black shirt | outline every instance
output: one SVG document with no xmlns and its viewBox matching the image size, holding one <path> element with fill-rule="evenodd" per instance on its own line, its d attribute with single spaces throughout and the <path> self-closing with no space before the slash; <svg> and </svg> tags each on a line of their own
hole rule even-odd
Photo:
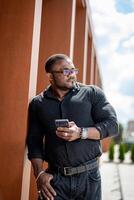
<svg viewBox="0 0 134 200">
<path fill-rule="evenodd" d="M 81 164 L 97 157 L 101 155 L 101 151 L 100 140 L 83 139 L 78 139 L 74 141 L 66 141 L 58 137 L 55 132 L 56 132 L 55 119 L 63 119 L 65 118 L 75 122 L 78 127 L 96 127 L 99 131 L 102 139 L 111 136 L 116 135 L 118 127 L 116 115 L 114 109 L 106 99 L 104 94 L 101 89 L 96 86 L 90 86 L 78 84 L 68 92 L 62 101 L 59 100 L 53 95 L 51 86 L 32 100 L 29 106 L 29 121 L 27 142 L 28 146 L 28 159 L 37 158 L 41 158 L 54 165 L 65 166 L 77 166 Z"/>
</svg>

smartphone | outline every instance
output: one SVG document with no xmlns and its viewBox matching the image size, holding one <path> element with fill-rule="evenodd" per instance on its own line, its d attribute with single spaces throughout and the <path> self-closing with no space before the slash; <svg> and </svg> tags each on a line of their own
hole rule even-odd
<svg viewBox="0 0 134 200">
<path fill-rule="evenodd" d="M 67 119 L 56 119 L 55 122 L 56 127 L 69 127 L 69 120 Z"/>
</svg>

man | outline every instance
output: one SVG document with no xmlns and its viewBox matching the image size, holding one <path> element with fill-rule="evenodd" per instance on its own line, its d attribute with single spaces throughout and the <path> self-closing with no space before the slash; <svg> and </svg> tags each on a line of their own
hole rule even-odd
<svg viewBox="0 0 134 200">
<path fill-rule="evenodd" d="M 29 124 L 27 141 L 28 147 L 28 156 L 31 161 L 36 179 L 39 196 L 39 199 L 56 200 L 101 200 L 101 180 L 98 165 L 98 158 L 101 155 L 100 140 L 107 137 L 117 135 L 117 121 L 115 111 L 106 99 L 104 94 L 101 89 L 95 86 L 88 86 L 76 82 L 76 75 L 78 71 L 68 56 L 61 54 L 56 54 L 48 58 L 45 65 L 45 69 L 49 77 L 50 85 L 47 89 L 32 100 L 29 107 Z M 56 128 L 55 121 L 57 119 L 68 119 L 69 121 L 68 126 Z M 43 169 L 43 162 L 44 160 L 48 162 L 48 169 Z"/>
</svg>

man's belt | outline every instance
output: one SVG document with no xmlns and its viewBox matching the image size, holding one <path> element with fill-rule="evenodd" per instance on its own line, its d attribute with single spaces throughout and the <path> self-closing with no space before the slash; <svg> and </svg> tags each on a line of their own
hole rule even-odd
<svg viewBox="0 0 134 200">
<path fill-rule="evenodd" d="M 98 167 L 98 160 L 96 159 L 95 158 L 92 162 L 90 161 L 82 165 L 75 167 L 66 167 L 60 168 L 62 167 L 49 166 L 50 170 L 52 170 L 54 172 L 59 172 L 64 175 L 67 176 L 69 176 L 81 173 L 87 171 L 91 170 Z"/>
</svg>

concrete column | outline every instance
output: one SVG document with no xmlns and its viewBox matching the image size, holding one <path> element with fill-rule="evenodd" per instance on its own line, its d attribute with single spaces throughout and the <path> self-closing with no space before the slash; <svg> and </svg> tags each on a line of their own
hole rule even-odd
<svg viewBox="0 0 134 200">
<path fill-rule="evenodd" d="M 94 47 L 92 42 L 91 53 L 91 61 L 90 74 L 90 84 L 94 84 L 94 62 L 95 52 Z"/>
<path fill-rule="evenodd" d="M 37 77 L 38 64 L 39 50 L 40 32 L 41 21 L 42 5 L 42 0 L 38 1 L 39 0 L 35 0 L 35 4 L 34 21 L 33 30 L 32 47 L 31 57 L 30 72 L 29 89 L 29 98 L 27 99 L 31 100 L 32 97 L 36 95 Z M 27 157 L 27 149 L 25 149 L 24 159 L 23 168 L 23 174 L 22 185 L 21 196 L 21 200 L 28 200 L 29 198 L 30 181 L 31 175 L 31 164 Z M 32 172 L 33 174 L 33 171 Z"/>
<path fill-rule="evenodd" d="M 77 77 L 78 79 L 78 81 L 82 82 L 83 80 L 83 67 L 84 55 L 85 39 L 85 35 L 86 19 L 86 8 L 84 7 L 83 6 L 81 2 L 79 1 L 77 1 L 76 13 L 76 17 L 75 32 L 74 50 L 74 63 L 76 67 L 77 68 L 79 69 L 79 73 Z"/>
<path fill-rule="evenodd" d="M 88 45 L 87 58 L 87 68 L 86 79 L 86 83 L 88 84 L 92 83 L 90 82 L 91 76 L 91 65 L 92 51 L 92 39 L 90 35 L 88 35 Z"/>
<path fill-rule="evenodd" d="M 86 14 L 86 16 L 85 30 L 85 34 L 84 47 L 84 53 L 83 68 L 83 81 L 81 81 L 85 84 L 86 84 L 86 80 L 87 68 L 87 59 L 88 45 L 88 18 Z"/>
<path fill-rule="evenodd" d="M 100 87 L 102 87 L 102 84 L 101 77 L 100 69 L 97 64 L 97 85 Z"/>
<path fill-rule="evenodd" d="M 96 86 L 97 82 L 97 67 L 96 58 L 96 54 L 94 57 L 94 75 L 93 82 Z"/>
</svg>

